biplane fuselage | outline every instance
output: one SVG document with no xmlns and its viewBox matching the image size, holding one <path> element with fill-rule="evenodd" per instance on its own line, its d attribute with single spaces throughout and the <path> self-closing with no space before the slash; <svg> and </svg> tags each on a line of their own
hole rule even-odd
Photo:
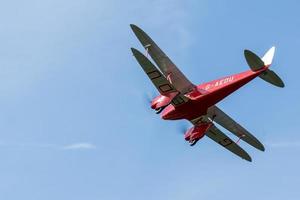
<svg viewBox="0 0 300 200">
<path fill-rule="evenodd" d="M 196 118 L 200 115 L 206 115 L 208 108 L 214 105 L 223 99 L 227 96 L 241 87 L 265 71 L 268 68 L 266 67 L 258 71 L 254 72 L 250 70 L 237 74 L 229 76 L 219 79 L 215 80 L 196 86 L 194 90 L 184 95 L 190 99 L 187 103 L 183 103 L 183 104 L 175 107 L 171 104 L 166 107 L 162 112 L 161 117 L 166 120 L 174 120 L 183 119 L 192 120 Z"/>
</svg>

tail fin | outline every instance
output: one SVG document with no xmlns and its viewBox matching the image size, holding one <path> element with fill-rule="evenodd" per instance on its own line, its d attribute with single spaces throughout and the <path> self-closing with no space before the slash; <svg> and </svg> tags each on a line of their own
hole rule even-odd
<svg viewBox="0 0 300 200">
<path fill-rule="evenodd" d="M 246 60 L 248 64 L 252 71 L 257 71 L 265 68 L 267 69 L 258 76 L 267 82 L 268 82 L 276 86 L 284 88 L 284 84 L 280 77 L 273 71 L 267 68 L 272 64 L 272 62 L 274 55 L 275 51 L 275 47 L 271 47 L 262 58 L 258 57 L 256 54 L 248 50 L 245 50 L 244 53 Z"/>
<path fill-rule="evenodd" d="M 275 48 L 274 46 L 270 48 L 265 54 L 262 58 L 262 62 L 263 61 L 265 66 L 268 67 L 272 64 L 272 62 L 275 52 Z"/>
</svg>

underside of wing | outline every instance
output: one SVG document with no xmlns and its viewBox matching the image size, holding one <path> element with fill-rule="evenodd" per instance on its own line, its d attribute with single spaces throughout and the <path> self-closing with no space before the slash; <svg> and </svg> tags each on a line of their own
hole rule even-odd
<svg viewBox="0 0 300 200">
<path fill-rule="evenodd" d="M 177 91 L 173 86 L 166 78 L 147 57 L 137 50 L 133 48 L 131 48 L 133 54 L 140 65 L 149 78 L 160 93 L 162 95 L 174 94 L 173 98 L 171 103 L 175 106 L 181 105 L 182 104 L 188 101 L 188 99 Z"/>
<path fill-rule="evenodd" d="M 161 73 L 151 62 L 151 61 L 140 52 L 137 50 L 133 48 L 131 48 L 133 54 L 144 71 L 155 86 L 160 93 L 160 94 L 165 95 L 169 93 L 176 92 L 177 92 L 174 88 L 170 83 Z"/>
<path fill-rule="evenodd" d="M 231 132 L 242 140 L 246 142 L 256 148 L 262 151 L 266 150 L 265 149 L 262 143 L 255 137 L 239 124 L 226 114 L 220 109 L 216 106 L 213 106 L 208 109 L 207 116 L 212 120 L 220 125 L 226 129 Z"/>
<path fill-rule="evenodd" d="M 223 133 L 214 125 L 213 124 L 207 132 L 206 135 L 207 136 L 214 141 L 227 149 L 233 153 L 246 160 L 250 162 L 252 161 L 252 160 L 248 153 L 239 146 L 227 136 Z"/>
<path fill-rule="evenodd" d="M 174 86 L 176 90 L 183 94 L 184 94 L 190 91 L 195 87 L 184 75 L 168 57 L 155 43 L 145 32 L 135 25 L 132 24 L 130 25 L 133 31 L 146 50 L 164 75 L 170 82 Z"/>
<path fill-rule="evenodd" d="M 206 116 L 200 116 L 196 119 L 189 121 L 196 126 L 200 124 L 198 123 L 212 123 L 210 127 L 206 132 L 205 135 L 214 141 L 230 151 L 240 157 L 246 160 L 251 162 L 252 160 L 248 153 L 244 150 L 237 144 L 233 141 L 226 135 L 215 126 L 210 119 Z"/>
</svg>

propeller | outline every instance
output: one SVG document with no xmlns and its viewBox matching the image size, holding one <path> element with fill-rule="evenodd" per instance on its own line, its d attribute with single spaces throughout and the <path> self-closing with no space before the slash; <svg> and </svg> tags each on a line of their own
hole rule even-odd
<svg viewBox="0 0 300 200">
<path fill-rule="evenodd" d="M 151 110 L 151 114 L 153 111 L 151 108 L 151 104 L 152 100 L 156 97 L 156 93 L 153 91 L 151 92 L 143 93 L 142 97 L 144 106 L 148 109 L 146 110 Z"/>
<path fill-rule="evenodd" d="M 144 99 L 145 103 L 150 104 L 153 99 L 157 96 L 155 93 L 156 92 L 148 92 L 144 94 Z"/>
<path fill-rule="evenodd" d="M 189 124 L 186 122 L 180 122 L 178 125 L 178 132 L 181 134 L 185 134 L 185 133 L 189 128 Z"/>
</svg>

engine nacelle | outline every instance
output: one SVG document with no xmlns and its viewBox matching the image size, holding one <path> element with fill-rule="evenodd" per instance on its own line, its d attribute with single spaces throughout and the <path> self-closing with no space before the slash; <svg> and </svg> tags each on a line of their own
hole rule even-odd
<svg viewBox="0 0 300 200">
<path fill-rule="evenodd" d="M 165 95 L 160 95 L 154 98 L 151 103 L 151 108 L 157 110 L 161 108 L 165 107 L 170 104 L 173 99 L 178 93 L 179 92 L 171 92 L 173 93 L 169 93 Z"/>
<path fill-rule="evenodd" d="M 184 136 L 185 136 L 185 140 L 190 142 L 197 141 L 203 137 L 208 129 L 211 127 L 212 123 L 202 123 L 200 124 L 195 126 L 191 128 L 186 132 Z"/>
</svg>

